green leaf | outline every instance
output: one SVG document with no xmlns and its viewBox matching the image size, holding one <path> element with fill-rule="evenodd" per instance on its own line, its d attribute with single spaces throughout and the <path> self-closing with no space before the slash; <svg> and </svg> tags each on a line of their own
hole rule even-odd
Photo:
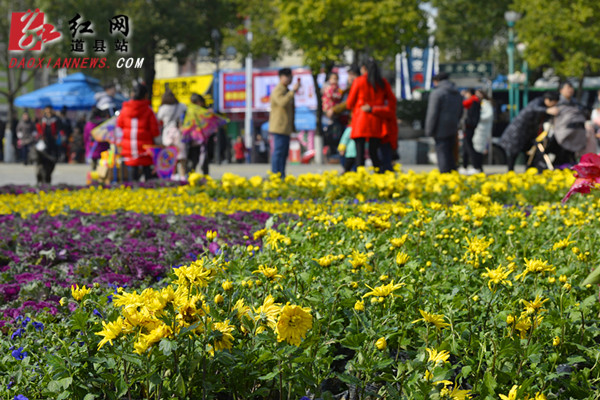
<svg viewBox="0 0 600 400">
<path fill-rule="evenodd" d="M 97 397 L 93 394 L 89 393 L 82 399 L 85 400 L 95 400 L 96 398 Z"/>
<path fill-rule="evenodd" d="M 116 383 L 115 385 L 117 389 L 117 397 L 120 398 L 126 394 L 128 390 L 128 387 L 124 379 L 122 378 L 120 378 Z"/>
<path fill-rule="evenodd" d="M 164 355 L 169 357 L 172 353 L 174 351 L 177 349 L 177 343 L 174 341 L 170 340 L 166 338 L 162 338 L 159 344 L 159 348 Z"/>
<path fill-rule="evenodd" d="M 48 385 L 48 390 L 54 393 L 61 391 L 62 387 L 62 386 L 59 381 L 50 381 Z"/>
<path fill-rule="evenodd" d="M 340 373 L 335 375 L 343 382 L 349 385 L 354 385 L 359 386 L 363 383 L 358 378 L 352 375 L 345 373 Z"/>
<path fill-rule="evenodd" d="M 260 381 L 261 380 L 269 381 L 276 377 L 279 373 L 278 371 L 272 371 L 272 372 L 265 375 L 259 377 Z"/>
</svg>

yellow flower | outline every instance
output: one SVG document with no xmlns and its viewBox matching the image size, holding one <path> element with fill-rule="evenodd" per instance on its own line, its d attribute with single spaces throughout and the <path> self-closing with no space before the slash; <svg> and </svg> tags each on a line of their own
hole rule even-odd
<svg viewBox="0 0 600 400">
<path fill-rule="evenodd" d="M 400 238 L 391 238 L 390 241 L 393 247 L 397 248 L 401 247 L 405 243 L 408 238 L 408 236 L 409 235 L 405 234 Z"/>
<path fill-rule="evenodd" d="M 94 335 L 103 336 L 103 339 L 99 342 L 98 346 L 98 350 L 101 349 L 108 341 L 112 346 L 112 340 L 117 338 L 123 330 L 124 324 L 124 320 L 122 317 L 118 317 L 115 321 L 107 323 L 104 321 L 102 321 L 103 329 L 99 332 Z"/>
<path fill-rule="evenodd" d="M 353 268 L 356 269 L 360 267 L 365 265 L 367 263 L 369 256 L 368 254 L 361 253 L 356 250 L 353 250 L 350 258 L 349 261 Z"/>
<path fill-rule="evenodd" d="M 550 299 L 542 299 L 538 294 L 535 299 L 532 301 L 527 301 L 523 299 L 521 301 L 525 308 L 525 314 L 529 315 L 537 312 L 546 311 L 546 310 L 541 309 L 542 305 Z"/>
<path fill-rule="evenodd" d="M 420 309 L 419 310 L 423 318 L 412 321 L 412 323 L 415 323 L 420 321 L 424 321 L 424 322 L 433 324 L 436 328 L 441 329 L 451 325 L 450 324 L 445 322 L 444 321 L 445 316 L 442 314 L 431 314 L 427 312 Z"/>
<path fill-rule="evenodd" d="M 568 237 L 561 240 L 555 243 L 554 244 L 552 250 L 555 251 L 561 249 L 563 249 L 567 247 L 571 244 L 575 243 L 575 241 L 570 241 L 571 235 L 570 233 L 568 236 Z"/>
<path fill-rule="evenodd" d="M 508 394 L 508 396 L 500 394 L 501 395 L 499 395 L 502 400 L 517 400 L 517 393 L 519 386 L 515 385 L 513 385 Z"/>
<path fill-rule="evenodd" d="M 537 392 L 535 396 L 535 399 L 533 400 L 547 400 L 546 396 L 541 392 Z"/>
<path fill-rule="evenodd" d="M 72 296 L 76 301 L 81 301 L 85 295 L 89 294 L 92 291 L 85 286 L 85 285 L 81 288 L 78 287 L 78 285 L 74 285 L 76 286 L 71 286 L 71 290 Z"/>
<path fill-rule="evenodd" d="M 253 274 L 263 274 L 267 279 L 274 280 L 279 278 L 283 278 L 283 276 L 278 274 L 278 270 L 277 267 L 267 267 L 264 265 L 259 265 L 258 270 L 253 271 Z"/>
<path fill-rule="evenodd" d="M 557 269 L 546 262 L 548 261 L 543 261 L 539 259 L 528 259 L 524 258 L 526 266 L 525 264 L 526 269 L 523 273 L 516 276 L 515 279 L 523 278 L 523 281 L 528 273 L 536 273 L 553 272 Z"/>
<path fill-rule="evenodd" d="M 494 243 L 494 239 L 492 238 L 487 241 L 485 237 L 481 238 L 476 237 L 472 239 L 467 237 L 466 239 L 467 243 L 466 249 L 467 249 L 462 259 L 469 264 L 473 265 L 477 269 L 481 263 L 485 263 L 487 260 L 490 253 L 487 249 Z"/>
<path fill-rule="evenodd" d="M 449 351 L 443 350 L 439 352 L 435 349 L 426 348 L 426 350 L 429 356 L 428 361 L 433 363 L 434 367 L 438 366 L 438 364 L 443 364 L 447 362 L 448 362 L 450 355 Z"/>
<path fill-rule="evenodd" d="M 211 270 L 205 268 L 203 259 L 192 262 L 190 265 L 174 268 L 173 270 L 178 279 L 174 282 L 177 284 L 186 287 L 191 286 L 206 287 L 211 277 Z"/>
<path fill-rule="evenodd" d="M 223 290 L 228 291 L 233 289 L 233 283 L 229 281 L 224 281 L 221 286 L 222 286 Z"/>
<path fill-rule="evenodd" d="M 527 331 L 532 327 L 532 323 L 531 318 L 523 316 L 521 316 L 515 326 L 515 329 L 520 332 L 519 333 L 521 339 L 525 339 L 526 337 Z"/>
<path fill-rule="evenodd" d="M 217 232 L 215 231 L 210 230 L 206 232 L 206 238 L 208 241 L 212 241 L 217 238 Z"/>
<path fill-rule="evenodd" d="M 62 297 L 59 301 L 60 306 L 64 306 L 68 303 L 68 299 L 64 297 Z"/>
<path fill-rule="evenodd" d="M 394 285 L 393 279 L 389 284 L 379 286 L 375 288 L 371 288 L 370 286 L 366 285 L 371 291 L 362 296 L 364 298 L 370 296 L 382 297 L 386 297 L 390 295 L 394 291 L 400 288 L 406 284 L 400 283 Z"/>
<path fill-rule="evenodd" d="M 243 316 L 250 316 L 251 311 L 250 307 L 245 305 L 244 303 L 244 299 L 238 299 L 232 308 L 232 310 L 235 310 L 237 316 L 240 320 Z"/>
<path fill-rule="evenodd" d="M 570 285 L 572 284 L 566 283 L 563 285 L 563 289 L 567 291 L 571 290 L 572 286 Z"/>
<path fill-rule="evenodd" d="M 474 295 L 472 298 L 472 299 L 474 302 L 478 302 L 479 301 L 479 297 L 478 295 Z"/>
<path fill-rule="evenodd" d="M 169 337 L 173 333 L 170 327 L 163 324 L 153 330 L 148 334 L 140 334 L 137 341 L 134 345 L 134 352 L 141 355 L 146 351 L 149 347 L 158 342 L 165 337 Z"/>
<path fill-rule="evenodd" d="M 568 282 L 567 281 L 567 276 L 563 274 L 564 275 L 560 275 L 559 280 L 559 282 L 564 283 Z"/>
<path fill-rule="evenodd" d="M 396 257 L 396 262 L 398 265 L 402 265 L 406 264 L 409 260 L 410 257 L 406 254 L 402 252 L 399 252 Z"/>
<path fill-rule="evenodd" d="M 364 311 L 365 305 L 364 306 L 364 301 L 360 300 L 358 302 L 357 300 L 354 306 L 354 309 L 357 311 Z"/>
<path fill-rule="evenodd" d="M 215 337 L 213 344 L 214 350 L 220 351 L 225 349 L 229 349 L 232 347 L 232 343 L 234 339 L 231 333 L 235 328 L 234 326 L 229 324 L 230 321 L 228 319 L 222 322 L 213 323 L 212 327 L 213 333 Z"/>
<path fill-rule="evenodd" d="M 553 338 L 553 346 L 557 346 L 560 345 L 561 340 L 560 339 L 558 336 L 555 336 L 554 340 Z"/>
<path fill-rule="evenodd" d="M 461 390 L 457 388 L 455 384 L 451 392 L 447 387 L 445 387 L 440 390 L 440 399 L 463 400 L 472 398 L 471 397 L 470 390 Z"/>
<path fill-rule="evenodd" d="M 556 282 L 556 278 L 554 277 L 548 277 L 548 281 L 551 285 L 552 284 Z"/>
<path fill-rule="evenodd" d="M 286 304 L 283 308 L 276 325 L 277 337 L 278 342 L 286 341 L 288 343 L 296 346 L 300 345 L 302 339 L 305 338 L 307 332 L 312 326 L 312 317 L 310 308 L 305 308 L 295 305 Z"/>
<path fill-rule="evenodd" d="M 254 319 L 259 325 L 256 331 L 257 335 L 264 331 L 268 327 L 275 331 L 277 324 L 277 318 L 281 310 L 280 304 L 274 302 L 274 299 L 272 295 L 268 295 L 265 299 L 262 306 L 254 309 Z"/>
<path fill-rule="evenodd" d="M 515 320 L 514 316 L 510 315 L 508 315 L 506 319 L 506 323 L 509 325 L 513 324 Z"/>
<path fill-rule="evenodd" d="M 488 287 L 491 291 L 495 291 L 495 286 L 499 284 L 508 286 L 512 286 L 512 282 L 506 278 L 513 272 L 509 269 L 506 269 L 502 266 L 492 270 L 486 267 L 487 272 L 481 274 L 482 277 L 488 277 Z M 491 286 L 494 285 L 494 288 Z"/>
<path fill-rule="evenodd" d="M 224 298 L 221 294 L 217 294 L 216 296 L 215 294 L 214 300 L 215 304 L 219 304 L 223 303 L 224 299 Z"/>
<path fill-rule="evenodd" d="M 383 336 L 376 341 L 375 345 L 378 350 L 385 350 L 387 347 L 387 343 L 385 338 Z"/>
</svg>

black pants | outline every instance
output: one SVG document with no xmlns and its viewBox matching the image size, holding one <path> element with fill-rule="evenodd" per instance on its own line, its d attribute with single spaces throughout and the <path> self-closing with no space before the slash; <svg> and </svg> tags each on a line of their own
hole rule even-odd
<svg viewBox="0 0 600 400">
<path fill-rule="evenodd" d="M 50 160 L 42 155 L 38 154 L 38 158 L 36 164 L 36 176 L 38 184 L 51 184 L 51 176 L 56 164 L 55 162 Z"/>
<path fill-rule="evenodd" d="M 127 166 L 127 181 L 132 182 L 136 182 L 140 181 L 141 176 L 144 176 L 145 183 L 152 179 L 152 171 L 150 166 Z"/>
<path fill-rule="evenodd" d="M 343 166 L 344 170 L 344 173 L 352 171 L 354 167 L 356 160 L 355 156 L 351 158 L 344 158 L 344 162 Z"/>
<path fill-rule="evenodd" d="M 368 144 L 369 142 L 369 156 L 371 159 L 374 168 L 381 168 L 381 164 L 378 152 L 381 142 L 379 138 L 370 138 Z M 365 160 L 364 153 L 365 155 L 366 138 L 357 138 L 353 140 L 355 140 L 356 148 L 357 152 L 356 161 L 357 166 L 365 166 Z"/>
<path fill-rule="evenodd" d="M 200 162 L 201 165 L 202 173 L 208 176 L 209 170 L 209 164 L 212 159 L 214 154 L 215 140 L 216 135 L 211 135 L 205 142 L 200 145 L 196 145 L 190 146 L 188 150 L 187 167 L 187 173 L 194 172 Z"/>
<path fill-rule="evenodd" d="M 380 147 L 381 170 L 379 171 L 382 173 L 386 171 L 393 171 L 392 163 L 393 155 L 394 151 L 390 143 L 382 143 Z"/>
<path fill-rule="evenodd" d="M 452 172 L 450 171 L 456 170 L 456 161 L 454 155 L 454 150 L 456 143 L 456 136 L 453 136 L 445 138 L 435 138 L 435 146 L 436 152 L 439 171 L 442 173 Z"/>
<path fill-rule="evenodd" d="M 468 167 L 470 161 L 475 169 L 481 170 L 482 157 L 478 157 L 479 153 L 476 152 L 473 146 L 473 139 L 475 128 L 467 127 L 464 132 L 462 155 L 463 167 L 466 168 Z M 476 161 L 481 160 L 479 163 Z"/>
</svg>

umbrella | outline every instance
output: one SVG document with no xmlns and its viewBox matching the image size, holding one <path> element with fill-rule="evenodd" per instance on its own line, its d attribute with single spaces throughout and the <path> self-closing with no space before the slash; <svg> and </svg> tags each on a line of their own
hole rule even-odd
<svg viewBox="0 0 600 400">
<path fill-rule="evenodd" d="M 59 110 L 65 107 L 70 110 L 84 110 L 91 109 L 95 104 L 94 94 L 98 92 L 102 92 L 103 88 L 100 84 L 99 80 L 85 75 L 82 73 L 76 73 L 68 76 L 59 82 L 15 98 L 15 105 L 19 107 L 30 108 L 43 108 L 49 106 L 54 109 Z"/>
</svg>

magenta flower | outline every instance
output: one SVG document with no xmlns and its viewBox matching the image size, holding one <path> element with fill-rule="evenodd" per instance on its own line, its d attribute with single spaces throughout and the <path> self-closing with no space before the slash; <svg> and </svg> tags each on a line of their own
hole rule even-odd
<svg viewBox="0 0 600 400">
<path fill-rule="evenodd" d="M 575 176 L 577 178 L 566 195 L 562 200 L 563 204 L 575 193 L 589 194 L 594 186 L 600 182 L 600 156 L 593 153 L 589 153 L 582 156 L 579 163 L 572 168 L 576 171 Z"/>
</svg>

